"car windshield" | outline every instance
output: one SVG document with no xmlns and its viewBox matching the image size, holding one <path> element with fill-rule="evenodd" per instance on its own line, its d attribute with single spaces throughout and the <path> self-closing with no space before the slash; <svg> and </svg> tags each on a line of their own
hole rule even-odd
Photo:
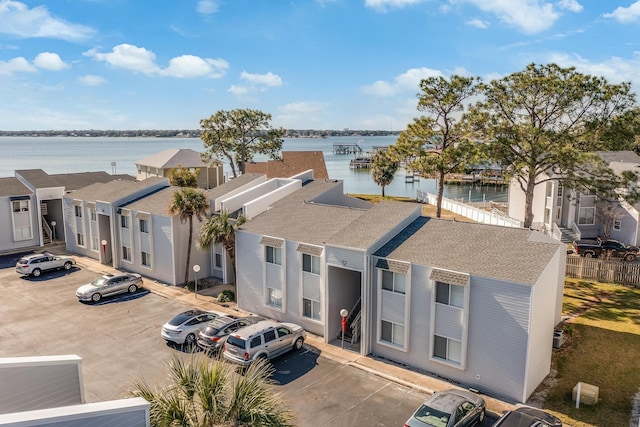
<svg viewBox="0 0 640 427">
<path fill-rule="evenodd" d="M 227 343 L 239 348 L 244 349 L 246 348 L 246 344 L 245 340 L 239 337 L 232 335 L 228 337 L 227 342 Z"/>
<path fill-rule="evenodd" d="M 90 283 L 95 286 L 101 286 L 105 284 L 109 279 L 108 277 L 102 276 Z"/>
<path fill-rule="evenodd" d="M 206 328 L 204 332 L 205 335 L 212 336 L 218 333 L 224 326 L 230 322 L 231 322 L 231 319 L 223 317 L 212 320 L 208 323 Z"/>
<path fill-rule="evenodd" d="M 450 418 L 450 414 L 437 410 L 426 405 L 422 405 L 416 412 L 414 415 L 414 418 L 430 426 L 437 427 L 446 427 L 449 419 Z"/>
<path fill-rule="evenodd" d="M 21 264 L 27 264 L 29 261 L 29 259 L 25 258 L 21 258 L 18 263 Z"/>
</svg>

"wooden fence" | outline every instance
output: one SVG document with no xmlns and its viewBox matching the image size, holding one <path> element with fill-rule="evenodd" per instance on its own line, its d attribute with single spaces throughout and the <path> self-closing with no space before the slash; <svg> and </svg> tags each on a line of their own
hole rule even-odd
<svg viewBox="0 0 640 427">
<path fill-rule="evenodd" d="M 605 260 L 589 258 L 585 258 L 578 255 L 567 255 L 566 272 L 567 277 L 582 279 L 589 279 L 602 282 L 630 285 L 636 287 L 640 287 L 640 264 L 636 263 L 625 262 L 618 260 Z"/>
</svg>

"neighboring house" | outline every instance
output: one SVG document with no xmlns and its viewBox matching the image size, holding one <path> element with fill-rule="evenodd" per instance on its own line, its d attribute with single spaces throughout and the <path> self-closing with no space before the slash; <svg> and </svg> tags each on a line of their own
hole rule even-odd
<svg viewBox="0 0 640 427">
<path fill-rule="evenodd" d="M 524 402 L 550 371 L 554 328 L 560 321 L 566 254 L 564 245 L 535 231 L 421 217 L 421 204 L 388 202 L 373 205 L 344 195 L 342 181 L 316 180 L 277 202 L 242 226 L 236 235 L 238 308 L 280 320 L 295 322 L 331 343 L 341 334 L 341 308 L 348 311 L 348 337 L 362 355 L 378 355 L 493 394 Z"/>
<path fill-rule="evenodd" d="M 245 173 L 261 173 L 266 175 L 268 179 L 273 178 L 286 178 L 294 176 L 309 170 L 313 170 L 314 179 L 327 179 L 329 178 L 325 163 L 324 156 L 322 151 L 282 151 L 281 156 L 281 160 L 269 160 L 265 162 L 249 162 L 245 164 Z"/>
<path fill-rule="evenodd" d="M 636 245 L 640 243 L 639 225 L 640 221 L 640 204 L 630 205 L 621 199 L 619 206 L 605 205 L 598 202 L 598 198 L 592 194 L 585 194 L 572 191 L 567 191 L 553 175 L 542 174 L 538 179 L 547 181 L 535 187 L 533 201 L 533 228 L 539 229 L 559 239 L 563 228 L 571 231 L 574 239 L 587 238 L 593 238 L 604 235 L 605 230 L 610 232 L 610 237 L 629 244 Z M 640 172 L 640 156 L 631 151 L 617 151 L 613 152 L 597 152 L 614 172 L 621 175 L 623 171 Z M 508 216 L 523 221 L 525 212 L 525 195 L 516 180 L 512 179 L 509 186 L 508 199 Z M 604 209 L 610 210 L 607 214 Z"/>
<path fill-rule="evenodd" d="M 48 174 L 41 169 L 15 170 L 15 178 L 0 178 L 0 204 L 10 203 L 12 215 L 5 216 L 11 222 L 6 222 L 0 233 L 0 252 L 4 252 L 41 247 L 56 240 L 63 241 L 65 236 L 64 231 L 64 217 L 62 207 L 62 200 L 64 196 L 82 187 L 96 183 L 104 183 L 116 180 L 127 180 L 132 181 L 136 179 L 128 175 L 111 175 L 105 172 L 91 172 L 64 174 Z"/>
<path fill-rule="evenodd" d="M 40 233 L 38 227 L 38 214 L 36 198 L 34 191 L 30 189 L 21 182 L 16 177 L 8 177 L 4 178 L 0 178 L 0 218 L 4 218 L 4 223 L 0 230 L 0 252 L 9 252 L 32 247 L 40 245 Z"/>
<path fill-rule="evenodd" d="M 190 149 L 169 149 L 135 162 L 137 170 L 137 179 L 142 180 L 152 177 L 164 177 L 168 178 L 171 170 L 178 168 L 184 168 L 188 169 L 192 172 L 198 171 L 198 188 L 210 189 L 221 185 L 224 181 L 223 164 L 214 158 L 208 163 L 201 160 L 200 153 Z"/>
</svg>

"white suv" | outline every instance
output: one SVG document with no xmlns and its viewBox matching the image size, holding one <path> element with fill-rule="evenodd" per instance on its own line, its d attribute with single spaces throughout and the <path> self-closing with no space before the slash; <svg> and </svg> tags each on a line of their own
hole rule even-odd
<svg viewBox="0 0 640 427">
<path fill-rule="evenodd" d="M 225 344 L 223 353 L 224 359 L 245 367 L 249 366 L 252 362 L 258 359 L 272 359 L 284 353 L 294 349 L 299 350 L 303 345 L 306 333 L 301 326 L 290 323 L 281 323 L 269 320 L 264 320 L 241 329 L 229 335 Z"/>
<path fill-rule="evenodd" d="M 21 258 L 16 265 L 16 270 L 19 274 L 28 275 L 39 277 L 42 272 L 59 269 L 70 270 L 76 263 L 75 259 L 69 256 L 61 255 L 55 255 L 48 252 L 43 252 L 45 253 L 28 255 Z"/>
</svg>

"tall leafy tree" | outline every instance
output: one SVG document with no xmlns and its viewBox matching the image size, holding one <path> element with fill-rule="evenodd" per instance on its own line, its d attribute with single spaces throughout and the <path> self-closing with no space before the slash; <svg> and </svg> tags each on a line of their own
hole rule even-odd
<svg viewBox="0 0 640 427">
<path fill-rule="evenodd" d="M 436 216 L 440 218 L 445 178 L 446 174 L 463 171 L 469 164 L 477 160 L 477 145 L 465 140 L 465 130 L 460 121 L 466 103 L 477 91 L 478 79 L 454 75 L 447 79 L 441 76 L 424 79 L 420 82 L 418 109 L 426 114 L 413 120 L 400 135 L 391 150 L 397 157 L 405 160 L 409 168 L 420 173 L 424 176 L 435 176 L 438 182 Z M 436 150 L 430 148 L 432 144 L 438 145 Z"/>
<path fill-rule="evenodd" d="M 197 187 L 199 169 L 195 169 L 192 173 L 189 168 L 185 168 L 178 164 L 178 167 L 170 170 L 168 175 L 169 181 L 172 186 L 183 187 L 189 187 L 193 188 Z"/>
<path fill-rule="evenodd" d="M 574 68 L 563 68 L 555 64 L 542 65 L 530 64 L 526 69 L 480 86 L 483 98 L 472 107 L 467 118 L 478 137 L 486 141 L 490 155 L 504 166 L 509 176 L 513 177 L 525 195 L 524 227 L 532 226 L 533 216 L 532 204 L 535 187 L 551 179 L 559 179 L 565 187 L 586 189 L 599 195 L 612 194 L 612 189 L 623 184 L 592 151 L 596 148 L 593 143 L 595 138 L 611 121 L 627 112 L 634 104 L 635 96 L 630 90 L 630 83 L 610 84 L 603 78 L 578 73 Z"/>
<path fill-rule="evenodd" d="M 188 283 L 188 279 L 190 264 L 191 250 L 193 238 L 193 218 L 196 217 L 198 221 L 202 221 L 206 214 L 210 206 L 206 195 L 202 190 L 191 188 L 180 188 L 173 193 L 168 209 L 169 215 L 177 215 L 182 223 L 189 223 L 189 232 L 185 270 L 185 275 L 184 284 Z"/>
<path fill-rule="evenodd" d="M 236 237 L 236 233 L 239 227 L 247 221 L 245 215 L 239 215 L 235 220 L 227 211 L 223 211 L 210 216 L 200 230 L 198 240 L 198 246 L 203 249 L 210 249 L 213 245 L 222 244 L 231 261 L 233 270 L 233 281 L 235 286 L 236 282 L 235 247 Z M 235 293 L 237 296 L 237 288 Z"/>
<path fill-rule="evenodd" d="M 213 158 L 229 160 L 234 177 L 245 172 L 245 164 L 253 160 L 256 154 L 266 155 L 273 159 L 278 159 L 285 133 L 284 128 L 273 128 L 270 123 L 273 116 L 258 110 L 246 109 L 236 109 L 231 111 L 220 110 L 209 118 L 200 120 L 201 136 L 205 149 L 201 156 L 206 163 Z"/>
<path fill-rule="evenodd" d="M 372 178 L 382 189 L 381 197 L 385 197 L 385 187 L 393 181 L 395 172 L 396 172 L 399 166 L 398 162 L 393 158 L 387 155 L 386 151 L 378 151 L 373 157 L 371 167 L 371 172 Z"/>
<path fill-rule="evenodd" d="M 280 394 L 273 392 L 271 376 L 274 370 L 267 361 L 259 360 L 252 364 L 243 375 L 236 374 L 234 367 L 220 359 L 212 360 L 201 355 L 193 356 L 185 362 L 177 355 L 168 364 L 169 373 L 168 383 L 158 388 L 152 388 L 142 379 L 135 384 L 131 395 L 146 399 L 150 404 L 150 425 L 157 427 L 172 427 L 176 426 L 193 427 L 236 426 L 284 427 L 295 425 L 295 417 Z"/>
</svg>

